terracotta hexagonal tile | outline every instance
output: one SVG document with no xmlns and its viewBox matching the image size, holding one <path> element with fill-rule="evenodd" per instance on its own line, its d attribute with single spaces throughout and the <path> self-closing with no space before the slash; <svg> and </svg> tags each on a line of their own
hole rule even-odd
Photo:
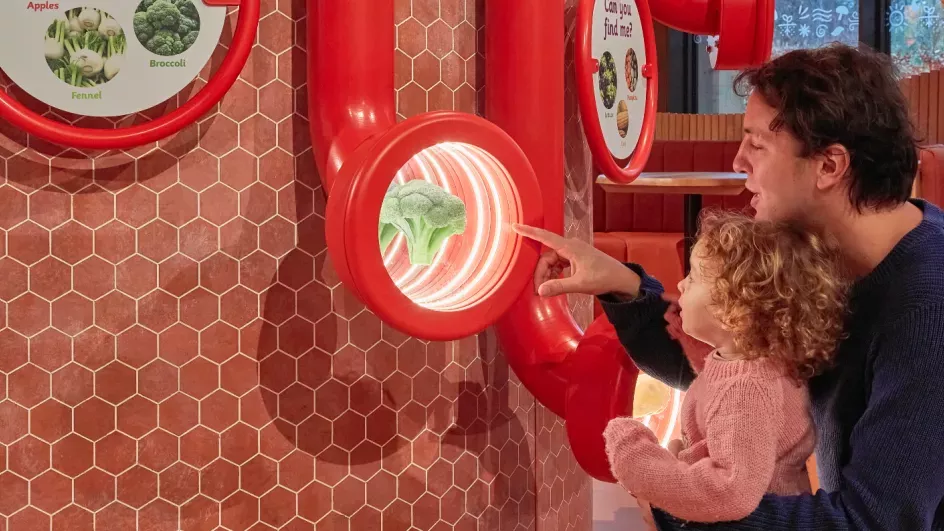
<svg viewBox="0 0 944 531">
<path fill-rule="evenodd" d="M 93 394 L 93 375 L 89 370 L 74 363 L 70 363 L 52 375 L 52 396 L 58 400 L 70 406 L 74 406 L 82 402 Z"/>
<path fill-rule="evenodd" d="M 349 475 L 349 454 L 342 449 L 336 446 L 331 446 L 317 456 L 316 477 L 317 480 L 329 486 L 337 486 L 343 479 Z"/>
<path fill-rule="evenodd" d="M 258 498 L 251 496 L 244 492 L 240 491 L 227 498 L 222 504 L 221 523 L 229 529 L 250 529 L 258 520 Z"/>
<path fill-rule="evenodd" d="M 299 357 L 310 350 L 314 345 L 314 325 L 306 320 L 296 316 L 283 323 L 279 328 L 279 349 L 288 354 L 294 357 Z"/>
<path fill-rule="evenodd" d="M 82 332 L 75 338 L 73 355 L 76 362 L 90 369 L 95 370 L 115 359 L 115 340 L 113 335 L 97 327 L 93 327 Z M 111 315 L 112 310 L 105 299 L 105 307 L 102 311 L 103 317 L 106 317 L 106 324 L 112 322 L 108 319 Z M 115 304 L 120 316 L 126 316 L 128 312 L 123 309 L 120 300 Z M 99 306 L 102 306 L 103 301 L 99 301 Z"/>
<path fill-rule="evenodd" d="M 132 297 L 138 298 L 153 290 L 157 284 L 157 265 L 153 262 L 139 255 L 135 255 L 119 264 L 116 273 L 116 286 L 118 290 Z"/>
<path fill-rule="evenodd" d="M 10 256 L 27 265 L 34 264 L 49 254 L 49 231 L 32 222 L 27 221 L 9 230 L 7 234 L 7 252 Z M 67 224 L 53 233 L 66 233 L 71 225 Z M 56 240 L 54 236 L 53 241 L 53 252 L 57 251 Z M 90 249 L 90 234 L 88 240 Z"/>
<path fill-rule="evenodd" d="M 160 473 L 159 482 L 159 493 L 161 498 L 176 504 L 181 504 L 194 496 L 198 493 L 199 475 L 196 470 L 185 464 L 179 462 Z"/>
<path fill-rule="evenodd" d="M 135 301 L 127 296 L 116 291 L 113 291 L 102 298 L 95 303 L 95 310 L 96 314 L 95 319 L 96 324 L 103 329 L 114 334 L 118 334 L 133 325 L 135 321 Z"/>
<path fill-rule="evenodd" d="M 138 230 L 138 251 L 146 257 L 159 262 L 165 259 L 177 251 L 177 230 L 170 225 L 160 220 L 156 220 Z"/>
<path fill-rule="evenodd" d="M 180 301 L 180 317 L 181 321 L 198 330 L 202 330 L 218 319 L 219 300 L 218 296 L 201 288 L 198 288 L 183 296 Z"/>
<path fill-rule="evenodd" d="M 221 432 L 233 425 L 238 421 L 238 400 L 228 393 L 222 390 L 218 390 L 201 401 L 200 406 L 200 412 L 201 424 L 217 432 Z"/>
<path fill-rule="evenodd" d="M 96 458 L 96 466 L 110 473 L 117 475 L 134 465 L 136 458 L 136 442 L 126 435 L 117 432 L 113 432 L 95 444 Z"/>
<path fill-rule="evenodd" d="M 309 216 L 321 209 L 323 199 L 316 199 L 314 190 L 300 180 L 299 180 L 279 190 L 278 195 L 278 211 L 281 216 L 292 222 L 296 222 Z M 318 215 L 322 215 L 323 209 Z M 318 195 L 322 194 L 319 190 Z"/>
<path fill-rule="evenodd" d="M 180 387 L 181 391 L 197 399 L 204 398 L 214 390 L 218 388 L 218 378 L 219 370 L 218 366 L 202 357 L 193 360 L 182 367 L 180 371 Z"/>
<path fill-rule="evenodd" d="M 293 110 L 293 95 L 291 87 L 279 81 L 267 85 L 260 89 L 259 97 L 260 101 L 260 112 L 272 120 L 278 122 L 290 116 Z"/>
<path fill-rule="evenodd" d="M 371 312 L 362 312 L 351 320 L 351 330 L 355 332 L 351 334 L 351 341 L 355 346 L 365 350 L 372 348 L 375 344 L 381 340 L 381 323 L 379 318 Z M 363 369 L 359 372 L 363 373 Z"/>
<path fill-rule="evenodd" d="M 398 433 L 403 436 L 409 439 L 413 439 L 421 434 L 425 426 L 426 416 L 426 409 L 415 401 L 411 401 L 398 411 Z"/>
<path fill-rule="evenodd" d="M 71 272 L 69 266 L 63 262 L 53 257 L 48 257 L 31 267 L 29 272 L 30 282 L 30 290 L 38 295 L 50 301 L 55 299 L 65 293 L 70 289 L 71 279 Z"/>
<path fill-rule="evenodd" d="M 205 259 L 200 265 L 200 282 L 203 287 L 216 294 L 223 294 L 238 283 L 239 271 L 239 263 L 225 254 L 218 252 Z"/>
<path fill-rule="evenodd" d="M 259 31 L 259 42 L 268 49 L 277 54 L 286 50 L 292 46 L 294 35 L 294 25 L 292 20 L 280 13 L 276 13 L 266 17 L 260 22 Z"/>
<path fill-rule="evenodd" d="M 261 87 L 276 78 L 276 58 L 270 51 L 256 45 L 252 50 L 246 66 L 241 73 L 240 78 L 257 87 Z M 268 4 L 274 4 L 273 0 L 269 0 L 263 3 L 263 8 Z M 293 55 L 291 54 L 282 54 L 285 55 Z"/>
<path fill-rule="evenodd" d="M 94 230 L 114 218 L 115 208 L 115 198 L 113 194 L 95 185 L 92 185 L 73 195 L 73 215 L 75 220 Z"/>
<path fill-rule="evenodd" d="M 138 463 L 156 472 L 161 472 L 178 460 L 178 438 L 163 430 L 159 429 L 149 433 L 138 441 Z"/>
<path fill-rule="evenodd" d="M 239 331 L 224 322 L 216 322 L 208 328 L 201 332 L 200 337 L 201 352 L 204 357 L 217 363 L 222 363 L 239 352 Z"/>
<path fill-rule="evenodd" d="M 462 86 L 455 92 L 455 110 L 463 112 L 474 112 L 477 104 L 477 96 L 475 91 L 467 84 Z"/>
<path fill-rule="evenodd" d="M 315 409 L 318 414 L 330 419 L 336 419 L 349 408 L 349 388 L 338 381 L 333 379 L 323 384 L 316 390 L 315 401 Z"/>
<path fill-rule="evenodd" d="M 5 229 L 9 229 L 15 226 L 27 218 L 27 196 L 12 186 L 6 185 L 0 186 L 0 201 L 5 207 L 0 215 L 0 228 Z"/>
<path fill-rule="evenodd" d="M 198 333 L 192 329 L 182 324 L 176 324 L 160 334 L 159 341 L 159 356 L 177 366 L 181 366 L 197 356 L 198 352 Z"/>
<path fill-rule="evenodd" d="M 149 400 L 137 395 L 120 405 L 117 410 L 117 429 L 131 437 L 140 438 L 157 426 L 157 405 Z"/>
<path fill-rule="evenodd" d="M 0 349 L 4 354 L 0 359 L 0 371 L 5 372 L 11 372 L 28 361 L 28 340 L 19 334 L 8 329 L 4 329 L 0 331 Z"/>
<path fill-rule="evenodd" d="M 21 367 L 8 376 L 8 395 L 11 400 L 27 408 L 35 406 L 50 396 L 50 375 L 33 364 L 28 364 Z"/>
<path fill-rule="evenodd" d="M 244 355 L 240 355 L 232 358 L 223 364 L 220 371 L 220 383 L 221 387 L 237 396 L 241 396 L 258 385 L 258 366 L 256 361 Z"/>
<path fill-rule="evenodd" d="M 148 523 L 148 531 L 178 531 L 179 508 L 163 500 L 159 499 L 152 502 L 138 512 L 140 521 Z"/>
<path fill-rule="evenodd" d="M 259 367 L 260 373 L 260 383 L 267 389 L 277 393 L 282 391 L 295 381 L 295 363 L 293 359 L 280 353 L 276 353 L 266 358 L 261 362 Z"/>
<path fill-rule="evenodd" d="M 352 476 L 356 477 L 362 480 L 367 481 L 381 470 L 381 463 L 383 459 L 383 450 L 380 446 L 369 441 L 364 441 L 351 451 L 350 460 Z"/>
<path fill-rule="evenodd" d="M 300 384 L 296 383 L 285 390 L 279 395 L 279 417 L 293 424 L 298 424 L 310 416 L 314 411 L 314 392 L 310 389 Z"/>
<path fill-rule="evenodd" d="M 233 220 L 224 225 L 220 230 L 220 246 L 222 251 L 231 256 L 238 259 L 244 258 L 250 254 L 258 248 L 258 227 L 242 217 Z"/>
<path fill-rule="evenodd" d="M 330 312 L 331 308 L 331 291 L 320 283 L 309 283 L 299 291 L 298 296 L 297 311 L 299 315 L 312 322 L 317 322 Z"/>
<path fill-rule="evenodd" d="M 165 330 L 178 320 L 178 300 L 168 293 L 160 290 L 155 290 L 142 298 L 138 303 L 138 322 L 144 326 L 155 332 L 161 332 Z"/>
<path fill-rule="evenodd" d="M 92 514 L 86 510 L 76 505 L 70 505 L 52 517 L 52 531 L 93 531 L 94 523 L 94 518 Z"/>
<path fill-rule="evenodd" d="M 117 502 L 116 501 L 95 514 L 96 525 L 96 529 L 102 529 L 107 527 L 113 529 L 132 529 L 136 524 L 136 515 L 135 511 Z"/>
<path fill-rule="evenodd" d="M 180 162 L 180 182 L 199 192 L 204 190 L 217 181 L 219 174 L 219 160 L 202 149 L 195 149 L 184 156 Z"/>
<path fill-rule="evenodd" d="M 451 52 L 442 59 L 442 81 L 449 89 L 454 90 L 460 87 L 467 80 L 466 71 L 466 62 L 454 52 Z M 475 60 L 470 60 L 473 65 Z M 474 78 L 467 78 L 472 81 Z"/>
<path fill-rule="evenodd" d="M 383 404 L 396 410 L 402 409 L 409 403 L 412 397 L 412 380 L 401 372 L 398 371 L 383 381 L 383 386 L 384 390 L 383 395 Z"/>
<path fill-rule="evenodd" d="M 331 489 L 326 486 L 316 482 L 303 489 L 298 495 L 298 514 L 312 521 L 319 521 L 331 511 L 331 497 L 332 493 Z"/>
<path fill-rule="evenodd" d="M 51 246 L 53 255 L 70 264 L 75 264 L 92 254 L 93 242 L 92 231 L 74 221 L 70 221 L 53 231 L 51 237 Z M 45 247 L 47 241 L 47 236 L 44 230 L 42 234 L 37 233 L 33 235 L 37 244 Z M 46 255 L 45 250 L 38 254 Z M 13 250 L 11 245 L 11 256 Z M 13 236 L 11 232 L 11 240 Z"/>
<path fill-rule="evenodd" d="M 428 51 L 425 51 L 413 60 L 413 77 L 415 82 L 424 89 L 428 89 L 438 83 L 441 77 L 440 68 L 440 62 L 438 58 Z"/>
<path fill-rule="evenodd" d="M 332 289 L 333 295 L 334 311 L 341 317 L 348 320 L 352 319 L 366 309 L 364 305 L 353 293 L 343 285 L 341 285 Z"/>
<path fill-rule="evenodd" d="M 304 251 L 314 256 L 322 252 L 326 247 L 324 219 L 318 215 L 313 215 L 299 222 L 297 226 L 297 246 Z M 328 281 L 323 277 L 319 279 L 324 283 L 330 285 L 338 284 L 339 280 Z M 316 266 L 316 271 L 321 272 L 321 268 Z"/>
<path fill-rule="evenodd" d="M 157 497 L 157 474 L 140 466 L 136 466 L 120 475 L 117 480 L 117 496 L 120 501 L 135 508 L 140 508 L 142 507 Z"/>
<path fill-rule="evenodd" d="M 200 146 L 207 151 L 216 156 L 222 156 L 237 147 L 238 131 L 238 125 L 229 116 L 217 115 L 199 125 L 200 135 Z M 235 107 L 232 103 L 228 104 L 243 113 L 248 110 L 239 110 L 239 107 L 251 107 L 249 114 L 255 110 L 255 100 L 243 100 L 243 104 Z M 249 86 L 237 81 L 234 87 L 237 92 L 244 92 L 242 86 Z M 224 101 L 228 98 L 233 98 L 229 92 Z"/>
<path fill-rule="evenodd" d="M 28 336 L 35 334 L 49 326 L 50 320 L 50 310 L 49 303 L 31 293 L 27 293 L 9 303 L 7 313 L 8 326 L 14 330 Z"/>
<path fill-rule="evenodd" d="M 168 363 L 162 360 L 157 360 L 140 369 L 138 376 L 138 388 L 140 394 L 155 401 L 160 402 L 172 395 L 178 389 L 178 373 L 177 369 Z"/>
<path fill-rule="evenodd" d="M 440 395 L 440 375 L 430 368 L 426 366 L 414 379 L 413 384 L 413 398 L 420 404 L 424 406 L 430 405 L 435 398 Z"/>
<path fill-rule="evenodd" d="M 200 193 L 200 213 L 201 217 L 219 226 L 224 224 L 234 218 L 238 215 L 238 195 L 233 189 L 222 183 L 217 183 Z"/>
<path fill-rule="evenodd" d="M 382 336 L 383 340 L 397 348 L 404 343 L 410 338 L 406 335 L 385 323 L 382 323 Z"/>
<path fill-rule="evenodd" d="M 349 410 L 342 414 L 339 418 L 334 421 L 333 428 L 333 442 L 344 450 L 351 451 L 365 440 L 365 417 L 356 412 Z"/>
<path fill-rule="evenodd" d="M 201 426 L 198 426 L 181 437 L 180 448 L 180 460 L 198 469 L 204 467 L 214 460 L 219 457 L 220 435 L 216 434 Z"/>
<path fill-rule="evenodd" d="M 239 468 L 231 463 L 222 459 L 218 459 L 210 464 L 200 472 L 200 483 L 201 493 L 216 501 L 222 501 L 227 498 L 239 488 Z"/>
<path fill-rule="evenodd" d="M 317 323 L 315 334 L 315 344 L 321 349 L 327 352 L 332 353 L 336 352 L 348 344 L 349 334 L 349 323 L 335 314 L 330 314 Z"/>
<path fill-rule="evenodd" d="M 303 451 L 299 450 L 295 450 L 279 462 L 279 481 L 280 485 L 297 492 L 301 490 L 309 484 L 314 479 L 314 460 L 310 455 Z"/>
<path fill-rule="evenodd" d="M 29 489 L 28 483 L 22 479 L 9 472 L 4 472 L 0 474 L 0 515 L 10 515 L 16 512 L 28 503 Z"/>
<path fill-rule="evenodd" d="M 451 27 L 441 20 L 433 23 L 427 30 L 428 42 L 428 49 L 437 57 L 442 58 L 452 50 L 453 46 L 453 32 Z"/>
<path fill-rule="evenodd" d="M 165 151 L 159 149 L 150 152 L 144 157 L 137 159 L 137 181 L 141 183 L 148 188 L 155 191 L 162 190 L 177 180 L 178 176 L 177 159 Z"/>
<path fill-rule="evenodd" d="M 399 370 L 408 376 L 416 376 L 426 365 L 426 347 L 419 340 L 411 339 L 406 343 L 399 347 L 397 354 L 397 366 Z"/>
<path fill-rule="evenodd" d="M 260 504 L 260 520 L 280 529 L 290 520 L 296 515 L 296 496 L 285 488 L 277 487 L 262 497 Z"/>
<path fill-rule="evenodd" d="M 351 384 L 350 401 L 351 409 L 363 415 L 368 415 L 381 405 L 383 389 L 381 383 L 370 376 L 366 376 Z"/>
<path fill-rule="evenodd" d="M 74 292 L 70 292 L 53 302 L 51 307 L 53 327 L 67 334 L 74 336 L 93 325 L 94 321 L 94 314 L 92 301 Z"/>
<path fill-rule="evenodd" d="M 296 239 L 296 234 L 295 225 L 284 218 L 280 217 L 275 217 L 263 223 L 260 227 L 259 236 L 260 248 L 272 255 L 276 257 L 281 257 L 290 251 L 295 247 Z"/>
<path fill-rule="evenodd" d="M 95 231 L 94 237 L 95 243 L 95 254 L 100 257 L 114 264 L 118 263 L 135 253 L 135 244 L 136 235 L 134 229 L 123 223 L 118 221 L 112 221 Z"/>
<path fill-rule="evenodd" d="M 50 328 L 43 331 L 30 339 L 30 361 L 35 365 L 45 370 L 52 372 L 64 366 L 71 360 L 72 354 L 72 344 L 70 338 L 62 333 Z"/>
<path fill-rule="evenodd" d="M 454 96 L 453 92 L 441 83 L 437 83 L 428 93 L 428 107 L 430 111 L 443 110 L 454 110 Z"/>
<path fill-rule="evenodd" d="M 135 183 L 130 186 L 119 193 L 116 198 L 116 204 L 117 218 L 133 227 L 140 227 L 156 218 L 157 214 L 157 195 L 152 191 L 139 184 Z"/>
<path fill-rule="evenodd" d="M 48 400 L 30 410 L 31 434 L 49 443 L 55 442 L 69 433 L 72 429 L 72 411 L 66 406 L 54 400 Z"/>
<path fill-rule="evenodd" d="M 161 263 L 159 267 L 159 284 L 162 289 L 173 295 L 180 296 L 190 291 L 197 285 L 198 273 L 199 267 L 197 263 L 183 254 L 177 253 L 172 256 Z"/>
<path fill-rule="evenodd" d="M 199 218 L 180 229 L 180 245 L 181 253 L 195 260 L 203 260 L 209 256 L 218 249 L 218 229 L 206 221 Z"/>
<path fill-rule="evenodd" d="M 11 530 L 26 529 L 48 529 L 50 525 L 50 516 L 47 515 L 31 507 L 28 507 L 9 518 L 9 525 Z"/>
<path fill-rule="evenodd" d="M 278 190 L 293 182 L 295 177 L 295 161 L 293 156 L 289 153 L 281 149 L 274 149 L 261 157 L 259 162 L 260 168 L 260 180 L 274 189 Z M 291 105 L 290 98 L 287 105 Z"/>
<path fill-rule="evenodd" d="M 93 397 L 75 408 L 73 420 L 75 432 L 80 434 L 93 441 L 100 439 L 115 429 L 115 407 L 96 397 Z"/>
<path fill-rule="evenodd" d="M 197 216 L 197 194 L 193 191 L 183 185 L 177 184 L 161 192 L 158 199 L 158 214 L 161 219 L 176 227 L 182 226 Z"/>
<path fill-rule="evenodd" d="M 384 445 L 390 442 L 397 434 L 396 427 L 396 413 L 388 407 L 382 406 L 369 414 L 367 418 L 367 429 L 366 433 L 368 440 L 380 445 Z"/>
<path fill-rule="evenodd" d="M 241 80 L 237 80 L 231 89 L 227 93 L 222 100 L 220 105 L 221 113 L 230 119 L 237 122 L 241 122 L 256 112 L 257 108 L 257 90 L 250 85 Z M 213 146 L 202 146 L 215 155 L 222 155 L 219 149 L 213 149 Z M 215 118 L 213 124 L 215 128 L 220 120 Z M 205 139 L 211 135 L 202 135 L 201 142 Z M 212 133 L 216 136 L 220 136 L 220 132 L 219 131 Z M 237 135 L 232 135 L 231 138 L 235 139 Z"/>
<path fill-rule="evenodd" d="M 173 434 L 182 435 L 194 427 L 198 424 L 198 405 L 196 401 L 189 397 L 181 393 L 176 393 L 166 400 L 159 404 L 159 426 Z"/>
<path fill-rule="evenodd" d="M 64 192 L 54 186 L 47 186 L 32 193 L 29 198 L 30 212 L 30 219 L 48 229 L 51 229 L 60 225 L 70 218 L 72 214 L 69 194 Z"/>
<path fill-rule="evenodd" d="M 240 212 L 241 216 L 257 224 L 261 223 L 275 215 L 277 209 L 276 194 L 273 189 L 261 183 L 254 183 L 244 190 L 240 192 Z"/>
<path fill-rule="evenodd" d="M 74 287 L 76 291 L 94 300 L 115 289 L 115 266 L 106 262 L 97 256 L 93 256 L 76 265 L 73 272 L 74 283 Z"/>
<path fill-rule="evenodd" d="M 411 18 L 406 20 L 397 27 L 397 47 L 411 57 L 415 57 L 426 48 L 426 28 L 415 19 Z"/>
<path fill-rule="evenodd" d="M 119 404 L 134 394 L 136 390 L 136 375 L 134 370 L 120 362 L 114 362 L 97 371 L 95 378 L 96 395 L 115 405 Z"/>
<path fill-rule="evenodd" d="M 239 124 L 239 131 L 240 137 L 239 144 L 241 148 L 256 156 L 260 156 L 274 148 L 277 142 L 277 130 L 276 125 L 272 120 L 261 114 L 256 114 Z M 260 177 L 264 168 L 260 166 Z"/>
<path fill-rule="evenodd" d="M 251 322 L 259 316 L 259 308 L 258 295 L 241 286 L 238 286 L 221 297 L 221 313 L 220 317 L 226 322 L 234 326 L 241 327 Z"/>
<path fill-rule="evenodd" d="M 50 464 L 49 455 L 50 445 L 32 436 L 28 436 L 10 445 L 8 450 L 7 467 L 12 471 L 27 479 L 32 479 L 49 469 Z"/>
<path fill-rule="evenodd" d="M 258 455 L 253 458 L 241 466 L 241 488 L 251 494 L 261 496 L 273 488 L 277 483 L 278 466 L 276 462 L 262 455 Z"/>
<path fill-rule="evenodd" d="M 405 117 L 410 117 L 426 111 L 427 105 L 427 94 L 417 83 L 410 83 L 397 92 L 397 113 Z"/>
<path fill-rule="evenodd" d="M 28 271 L 26 267 L 19 263 L 9 258 L 0 258 L 0 285 L 0 300 L 9 301 L 14 299 L 28 290 Z"/>
<path fill-rule="evenodd" d="M 52 450 L 52 467 L 68 476 L 75 478 L 80 475 L 91 467 L 93 463 L 93 447 L 92 443 L 76 434 L 71 434 L 54 444 Z"/>
<path fill-rule="evenodd" d="M 222 182 L 237 191 L 243 190 L 257 180 L 257 176 L 258 162 L 256 158 L 246 151 L 241 149 L 237 149 L 224 156 L 221 160 L 221 167 L 220 178 Z"/>
<path fill-rule="evenodd" d="M 440 18 L 451 26 L 455 27 L 465 19 L 466 9 L 465 2 L 462 0 L 440 0 L 441 11 Z"/>
<path fill-rule="evenodd" d="M 258 432 L 245 423 L 239 423 L 223 432 L 221 439 L 221 455 L 228 460 L 238 464 L 244 463 L 258 453 Z"/>
<path fill-rule="evenodd" d="M 197 496 L 182 506 L 180 510 L 180 516 L 181 524 L 184 529 L 214 529 L 218 524 L 220 516 L 220 504 L 209 499 L 203 496 Z"/>
</svg>

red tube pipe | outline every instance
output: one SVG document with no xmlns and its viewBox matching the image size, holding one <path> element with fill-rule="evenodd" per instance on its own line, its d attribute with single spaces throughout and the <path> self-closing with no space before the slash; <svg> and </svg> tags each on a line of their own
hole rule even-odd
<svg viewBox="0 0 944 531">
<path fill-rule="evenodd" d="M 315 74 L 311 76 L 315 81 L 308 84 L 309 114 L 312 142 L 316 165 L 327 194 L 345 160 L 366 140 L 387 130 L 396 123 L 394 76 L 395 20 L 393 0 L 308 0 L 308 38 L 309 66 Z M 331 53 L 317 53 L 328 49 Z"/>
<path fill-rule="evenodd" d="M 720 0 L 652 0 L 649 4 L 651 14 L 654 19 L 667 26 L 680 31 L 697 35 L 717 35 L 720 31 Z"/>
<path fill-rule="evenodd" d="M 563 232 L 564 176 L 564 0 L 497 0 L 487 4 L 486 19 L 486 117 L 504 129 L 525 152 L 541 182 L 546 229 L 559 233 Z M 529 285 L 520 298 L 495 325 L 503 351 L 512 369 L 537 400 L 560 416 L 564 416 L 568 381 L 561 371 L 561 362 L 574 352 L 583 334 L 571 315 L 565 297 L 540 298 Z"/>
</svg>

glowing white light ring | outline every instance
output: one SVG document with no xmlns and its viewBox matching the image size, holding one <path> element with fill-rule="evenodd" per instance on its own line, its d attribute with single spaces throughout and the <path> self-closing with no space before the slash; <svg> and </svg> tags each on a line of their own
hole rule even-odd
<svg viewBox="0 0 944 531">
<path fill-rule="evenodd" d="M 483 154 L 475 153 L 464 145 L 452 144 L 453 148 L 467 157 L 478 170 L 478 175 L 485 177 L 485 183 L 489 190 L 495 213 L 494 222 L 495 237 L 483 264 L 474 278 L 464 284 L 463 288 L 438 301 L 437 306 L 448 306 L 451 310 L 457 306 L 455 301 L 464 299 L 472 290 L 480 288 L 479 284 L 486 275 L 491 273 L 492 265 L 500 254 L 505 238 L 502 228 L 504 216 L 501 204 L 501 197 L 491 171 L 484 167 Z M 437 296 L 441 292 L 446 290 L 442 288 L 429 298 Z"/>
</svg>

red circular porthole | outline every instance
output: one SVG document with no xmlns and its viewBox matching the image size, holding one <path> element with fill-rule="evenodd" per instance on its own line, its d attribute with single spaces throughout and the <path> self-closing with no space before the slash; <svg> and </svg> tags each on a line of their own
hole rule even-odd
<svg viewBox="0 0 944 531">
<path fill-rule="evenodd" d="M 539 251 L 537 244 L 522 239 L 510 228 L 514 222 L 540 226 L 543 222 L 541 194 L 536 177 L 523 152 L 504 131 L 484 119 L 464 113 L 442 112 L 421 115 L 403 122 L 358 151 L 340 173 L 328 199 L 327 234 L 329 252 L 340 275 L 368 307 L 382 319 L 405 333 L 428 340 L 445 340 L 468 336 L 488 327 L 509 308 L 531 282 Z M 410 184 L 419 187 L 431 185 L 464 203 L 465 220 L 463 232 L 449 236 L 429 254 L 412 253 L 404 232 L 388 240 L 381 254 L 381 208 L 390 189 Z"/>
</svg>

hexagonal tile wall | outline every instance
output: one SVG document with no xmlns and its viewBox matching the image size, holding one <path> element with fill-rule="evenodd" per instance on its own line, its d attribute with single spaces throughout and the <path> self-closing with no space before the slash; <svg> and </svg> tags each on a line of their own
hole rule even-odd
<svg viewBox="0 0 944 531">
<path fill-rule="evenodd" d="M 267 0 L 250 62 L 217 111 L 170 139 L 124 152 L 95 153 L 62 149 L 0 123 L 5 170 L 0 177 L 0 468 L 0 530 L 206 529 L 245 530 L 589 530 L 589 481 L 573 462 L 561 422 L 538 405 L 510 372 L 491 333 L 448 343 L 428 343 L 407 337 L 378 320 L 341 286 L 325 254 L 324 199 L 312 162 L 306 116 L 305 32 L 310 24 L 301 1 Z M 484 89 L 482 0 L 396 0 L 397 111 L 400 119 L 432 109 L 479 111 Z M 568 160 L 568 186 L 581 191 L 590 172 L 578 149 Z M 569 233 L 590 237 L 586 204 L 567 209 Z M 4 88 L 36 110 L 63 118 L 4 81 Z M 75 124 L 94 126 L 129 123 L 129 119 L 76 119 Z M 575 116 L 568 117 L 568 142 L 582 142 Z M 206 82 L 210 67 L 177 100 L 187 99 Z M 140 113 L 139 118 L 162 116 L 179 101 Z M 574 311 L 590 308 L 579 300 Z"/>
</svg>

